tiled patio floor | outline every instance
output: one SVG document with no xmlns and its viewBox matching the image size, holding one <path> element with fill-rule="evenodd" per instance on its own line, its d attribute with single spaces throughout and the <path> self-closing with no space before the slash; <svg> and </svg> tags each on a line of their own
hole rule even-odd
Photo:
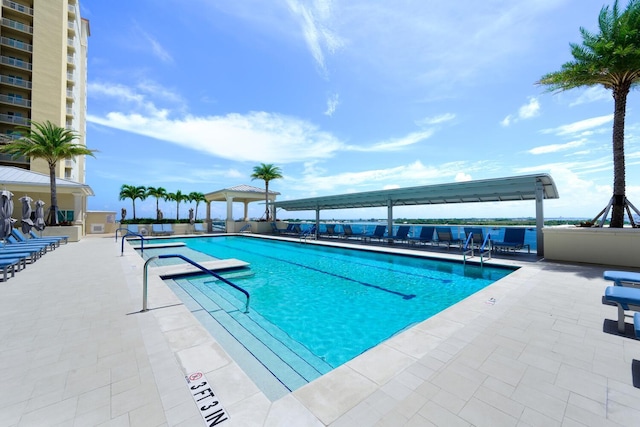
<svg viewBox="0 0 640 427">
<path fill-rule="evenodd" d="M 218 425 L 249 426 L 529 426 L 628 426 L 640 422 L 640 389 L 635 387 L 632 366 L 640 357 L 640 341 L 615 334 L 616 308 L 600 304 L 607 283 L 601 273 L 610 267 L 527 262 L 515 273 L 277 401 L 269 401 L 155 274 L 149 277 L 149 312 L 139 313 L 142 306 L 142 260 L 127 244 L 121 257 L 119 241 L 101 236 L 62 246 L 0 285 L 0 426 L 128 426 L 205 426 L 183 377 L 194 370 L 204 372 L 230 419 Z"/>
</svg>

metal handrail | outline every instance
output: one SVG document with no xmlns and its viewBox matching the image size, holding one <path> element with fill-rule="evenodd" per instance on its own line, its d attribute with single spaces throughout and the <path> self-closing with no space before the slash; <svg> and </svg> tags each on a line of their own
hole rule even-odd
<svg viewBox="0 0 640 427">
<path fill-rule="evenodd" d="M 121 249 L 121 256 L 123 256 L 124 248 L 124 242 L 126 237 L 134 235 L 140 237 L 141 241 L 141 252 L 143 255 L 144 247 L 144 237 L 142 234 L 130 232 L 127 232 L 126 234 L 122 236 Z"/>
<path fill-rule="evenodd" d="M 143 307 L 141 311 L 144 312 L 148 311 L 147 304 L 147 297 L 148 279 L 147 274 L 148 264 L 152 261 L 156 259 L 174 258 L 179 258 L 185 261 L 204 272 L 227 284 L 228 285 L 241 292 L 246 296 L 245 313 L 249 313 L 250 294 L 245 290 L 219 275 L 207 269 L 201 265 L 180 254 L 164 254 L 162 255 L 154 256 L 148 259 L 144 264 L 143 283 Z"/>
<path fill-rule="evenodd" d="M 251 223 L 248 223 L 246 224 L 242 227 L 241 228 L 239 231 L 241 233 L 248 229 L 249 230 L 251 230 Z"/>
<path fill-rule="evenodd" d="M 316 229 L 315 225 L 314 225 L 311 227 L 306 229 L 300 233 L 299 237 L 300 241 L 304 241 L 306 243 L 307 238 L 311 236 L 311 235 L 315 235 Z"/>
</svg>

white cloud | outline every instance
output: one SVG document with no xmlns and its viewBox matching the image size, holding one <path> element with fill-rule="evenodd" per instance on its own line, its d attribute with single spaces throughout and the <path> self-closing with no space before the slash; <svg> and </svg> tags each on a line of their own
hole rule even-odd
<svg viewBox="0 0 640 427">
<path fill-rule="evenodd" d="M 329 117 L 333 116 L 334 113 L 336 109 L 339 104 L 339 94 L 335 93 L 328 98 L 327 103 L 327 108 L 325 112 L 322 114 L 329 116 Z"/>
<path fill-rule="evenodd" d="M 455 182 L 462 182 L 471 181 L 472 179 L 471 175 L 467 174 L 463 172 L 458 172 L 460 173 L 457 173 L 454 179 Z"/>
<path fill-rule="evenodd" d="M 351 151 L 379 152 L 390 151 L 396 151 L 411 145 L 413 145 L 427 139 L 433 135 L 434 131 L 432 130 L 424 130 L 426 131 L 413 132 L 401 138 L 391 139 L 368 146 L 348 146 L 347 149 Z"/>
<path fill-rule="evenodd" d="M 590 87 L 583 91 L 581 95 L 568 105 L 571 107 L 584 104 L 602 101 L 611 101 L 613 100 L 611 91 L 601 86 L 593 86 L 595 87 Z"/>
<path fill-rule="evenodd" d="M 510 114 L 503 119 L 500 123 L 503 127 L 507 127 L 514 123 L 519 121 L 529 119 L 538 116 L 540 109 L 540 105 L 538 99 L 534 97 L 530 97 L 528 103 L 520 107 L 518 111 L 517 115 Z"/>
<path fill-rule="evenodd" d="M 169 63 L 173 62 L 173 58 L 159 42 L 147 32 L 145 31 L 136 23 L 135 25 L 135 29 L 142 37 L 148 44 L 152 53 L 163 62 Z"/>
<path fill-rule="evenodd" d="M 332 15 L 331 1 L 327 0 L 317 0 L 311 5 L 307 5 L 298 0 L 287 0 L 287 4 L 290 10 L 298 20 L 302 28 L 304 38 L 308 48 L 322 73 L 326 75 L 327 69 L 325 61 L 325 50 L 329 53 L 335 53 L 343 44 L 342 39 L 330 28 Z"/>
<path fill-rule="evenodd" d="M 444 123 L 455 119 L 456 115 L 452 113 L 445 113 L 440 115 L 431 117 L 426 117 L 418 121 L 416 121 L 416 125 L 421 126 L 429 126 Z"/>
<path fill-rule="evenodd" d="M 526 152 L 536 155 L 541 154 L 556 153 L 554 152 L 564 151 L 582 146 L 586 142 L 585 138 L 580 140 L 573 141 L 563 144 L 554 144 L 536 147 L 531 149 Z"/>
<path fill-rule="evenodd" d="M 554 128 L 541 130 L 541 132 L 545 134 L 554 134 L 558 136 L 573 135 L 582 135 L 592 129 L 597 128 L 612 121 L 613 119 L 613 114 L 601 116 L 583 120 Z"/>
</svg>

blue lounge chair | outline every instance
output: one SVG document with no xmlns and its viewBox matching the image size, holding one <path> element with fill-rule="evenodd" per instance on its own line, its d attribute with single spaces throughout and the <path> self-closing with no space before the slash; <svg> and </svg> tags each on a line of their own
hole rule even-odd
<svg viewBox="0 0 640 427">
<path fill-rule="evenodd" d="M 9 253 L 3 254 L 0 250 L 0 261 L 11 260 L 19 259 L 19 261 L 16 265 L 19 272 L 22 268 L 26 268 L 26 263 L 27 259 L 31 259 L 31 255 L 28 253 L 22 252 L 24 253 Z"/>
<path fill-rule="evenodd" d="M 6 282 L 8 278 L 8 273 L 11 272 L 11 277 L 15 276 L 16 267 L 20 262 L 20 258 L 15 258 L 9 259 L 0 260 L 0 269 L 2 270 L 3 278 L 3 282 Z"/>
<path fill-rule="evenodd" d="M 470 234 L 472 239 L 468 242 L 475 248 L 479 249 L 484 242 L 484 236 L 482 228 L 476 227 L 465 227 L 464 230 L 466 238 L 468 238 Z"/>
<path fill-rule="evenodd" d="M 12 236 L 16 238 L 18 242 L 25 243 L 42 243 L 46 242 L 49 243 L 53 243 L 56 247 L 60 247 L 60 243 L 63 239 L 55 237 L 51 238 L 45 237 L 35 239 L 31 238 L 27 238 L 20 230 L 14 228 L 12 231 Z"/>
<path fill-rule="evenodd" d="M 137 224 L 127 224 L 126 227 L 128 232 L 139 234 L 139 228 Z"/>
<path fill-rule="evenodd" d="M 43 242 L 36 241 L 30 242 L 21 242 L 16 239 L 13 235 L 9 235 L 6 240 L 8 246 L 14 248 L 30 248 L 39 249 L 43 251 L 43 253 L 52 250 L 56 248 L 56 244 L 53 242 L 41 241 Z"/>
<path fill-rule="evenodd" d="M 276 223 L 275 222 L 271 222 L 271 227 L 273 234 L 281 234 L 284 230 L 277 227 Z"/>
<path fill-rule="evenodd" d="M 163 229 L 163 225 L 161 224 L 152 224 L 152 235 L 156 235 L 157 236 L 161 235 L 165 235 L 165 231 Z"/>
<path fill-rule="evenodd" d="M 375 239 L 380 240 L 383 238 L 386 231 L 386 225 L 377 225 L 372 233 L 362 235 L 362 239 L 365 241 Z"/>
<path fill-rule="evenodd" d="M 350 224 L 344 224 L 342 225 L 343 231 L 341 234 L 338 234 L 339 237 L 347 239 L 353 238 L 355 239 L 359 239 L 363 237 L 364 236 L 354 233 Z"/>
<path fill-rule="evenodd" d="M 173 224 L 167 223 L 163 224 L 162 225 L 162 229 L 165 235 L 173 235 L 174 233 L 174 231 L 172 225 Z"/>
<path fill-rule="evenodd" d="M 640 289 L 630 287 L 618 286 L 610 286 L 605 289 L 604 301 L 602 302 L 612 303 L 616 305 L 618 309 L 618 318 L 617 322 L 618 328 L 618 332 L 623 333 L 625 332 L 625 310 L 640 312 Z M 635 322 L 635 314 L 634 316 L 634 324 Z"/>
<path fill-rule="evenodd" d="M 45 237 L 39 236 L 32 230 L 29 230 L 29 235 L 31 239 L 59 239 L 60 241 L 64 241 L 65 245 L 68 241 L 69 236 L 64 235 L 60 236 L 49 236 Z"/>
<path fill-rule="evenodd" d="M 636 338 L 640 338 L 640 313 L 636 312 L 635 314 L 634 312 L 634 331 Z"/>
<path fill-rule="evenodd" d="M 410 230 L 410 226 L 408 226 L 402 225 L 404 226 L 399 226 L 396 235 L 392 236 L 389 238 L 391 242 L 395 242 L 397 241 L 401 242 L 408 241 L 408 235 Z"/>
<path fill-rule="evenodd" d="M 526 228 L 506 228 L 504 236 L 503 241 L 497 241 L 493 242 L 493 248 L 497 251 L 501 250 L 506 251 L 517 251 L 526 247 L 530 254 L 530 245 L 524 243 Z"/>
<path fill-rule="evenodd" d="M 451 246 L 456 246 L 461 249 L 463 242 L 461 239 L 454 237 L 451 231 L 451 227 L 436 227 L 437 241 L 438 245 L 442 244 L 446 244 L 448 251 Z"/>
<path fill-rule="evenodd" d="M 416 244 L 420 243 L 421 244 L 432 243 L 434 235 L 435 227 L 433 226 L 422 226 L 419 236 L 415 237 L 408 237 L 408 242 Z"/>
<path fill-rule="evenodd" d="M 205 233 L 206 231 L 206 230 L 203 223 L 194 223 L 194 232 L 197 233 Z"/>
<path fill-rule="evenodd" d="M 615 286 L 627 286 L 640 287 L 640 273 L 614 270 L 604 271 L 603 277 L 605 280 L 609 280 L 613 281 Z"/>
<path fill-rule="evenodd" d="M 326 224 L 325 227 L 325 231 L 321 233 L 321 236 L 332 237 L 337 237 L 338 235 L 335 230 L 336 224 Z"/>
</svg>

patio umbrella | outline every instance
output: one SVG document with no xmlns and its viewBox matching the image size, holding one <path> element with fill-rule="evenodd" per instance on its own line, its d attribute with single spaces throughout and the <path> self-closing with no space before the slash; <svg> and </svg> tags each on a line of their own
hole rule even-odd
<svg viewBox="0 0 640 427">
<path fill-rule="evenodd" d="M 11 217 L 13 210 L 13 193 L 7 190 L 2 190 L 0 193 L 0 239 L 6 239 L 12 233 L 13 224 L 16 220 Z"/>
<path fill-rule="evenodd" d="M 31 205 L 32 199 L 25 195 L 19 199 L 22 203 L 22 212 L 21 229 L 23 233 L 28 234 L 31 228 L 35 225 L 31 219 L 32 210 Z"/>
<path fill-rule="evenodd" d="M 44 211 L 43 207 L 45 203 L 41 200 L 36 201 L 36 217 L 34 227 L 36 230 L 41 231 L 45 228 Z"/>
</svg>

